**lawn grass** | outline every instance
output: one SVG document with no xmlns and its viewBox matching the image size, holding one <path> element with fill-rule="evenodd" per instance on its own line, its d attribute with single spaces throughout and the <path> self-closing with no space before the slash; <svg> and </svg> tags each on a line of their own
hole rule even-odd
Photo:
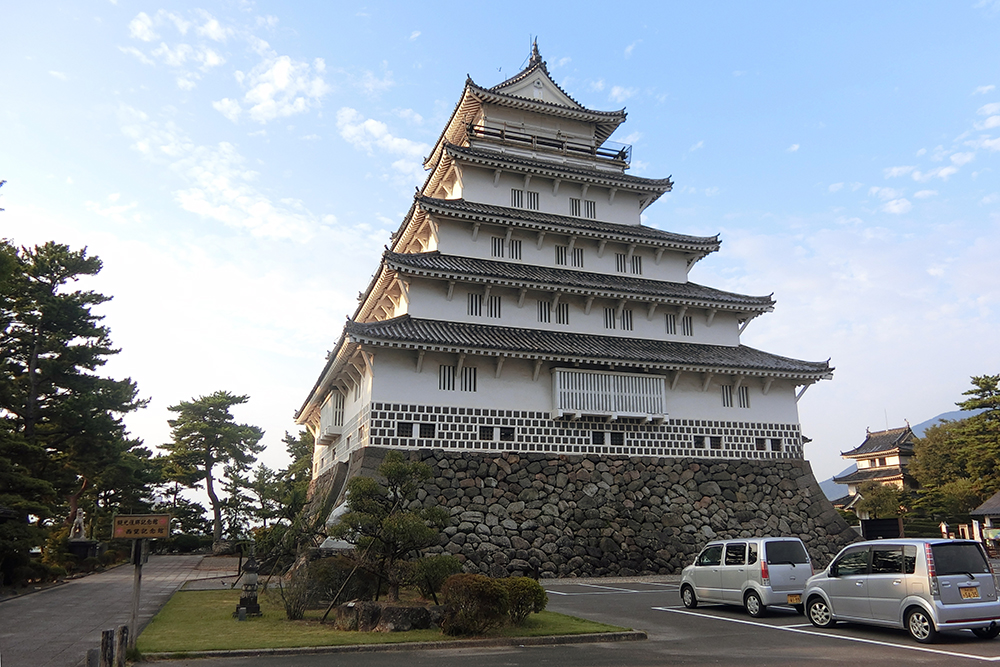
<svg viewBox="0 0 1000 667">
<path fill-rule="evenodd" d="M 438 629 L 418 630 L 388 633 L 339 631 L 318 622 L 324 610 L 309 611 L 303 621 L 288 621 L 280 602 L 267 595 L 262 595 L 260 599 L 263 616 L 240 622 L 232 617 L 240 596 L 239 590 L 178 591 L 154 618 L 138 638 L 137 647 L 141 653 L 272 648 L 436 641 L 461 639 L 446 636 Z M 493 636 L 519 637 L 614 632 L 625 629 L 550 612 L 530 615 L 523 626 L 505 628 Z"/>
</svg>

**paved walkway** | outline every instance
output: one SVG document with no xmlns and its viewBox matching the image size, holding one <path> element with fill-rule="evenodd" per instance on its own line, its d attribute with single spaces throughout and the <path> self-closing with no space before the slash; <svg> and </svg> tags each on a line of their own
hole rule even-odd
<svg viewBox="0 0 1000 667">
<path fill-rule="evenodd" d="M 96 574 L 26 596 L 6 600 L 0 604 L 0 667 L 75 667 L 84 663 L 87 649 L 100 647 L 101 632 L 129 622 L 134 571 L 132 565 L 124 565 L 105 572 Z M 204 555 L 152 555 L 143 567 L 139 616 L 140 628 L 145 626 L 180 586 L 191 579 L 213 579 L 235 572 L 236 559 L 206 559 L 205 566 L 200 568 Z"/>
</svg>

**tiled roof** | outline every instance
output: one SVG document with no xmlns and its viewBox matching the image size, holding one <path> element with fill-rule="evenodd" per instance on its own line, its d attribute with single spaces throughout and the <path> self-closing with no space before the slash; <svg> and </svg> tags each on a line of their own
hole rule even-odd
<svg viewBox="0 0 1000 667">
<path fill-rule="evenodd" d="M 810 362 L 781 357 L 741 345 L 735 347 L 574 333 L 411 318 L 405 315 L 394 319 L 366 323 L 348 322 L 346 328 L 347 336 L 358 342 L 412 348 L 428 348 L 446 351 L 466 351 L 491 355 L 502 353 L 517 357 L 578 361 L 725 373 L 755 372 L 764 374 L 815 380 L 829 375 L 833 371 L 828 362 Z"/>
<path fill-rule="evenodd" d="M 885 466 L 860 469 L 850 474 L 840 477 L 834 477 L 833 481 L 840 484 L 855 484 L 867 481 L 882 481 L 903 478 L 904 472 L 900 466 L 897 465 L 893 466 Z"/>
<path fill-rule="evenodd" d="M 486 149 L 486 150 L 446 143 L 445 148 L 446 154 L 473 161 L 482 161 L 517 168 L 523 171 L 548 172 L 554 175 L 567 174 L 581 178 L 613 183 L 620 187 L 665 193 L 671 191 L 673 183 L 670 178 L 658 179 L 649 179 L 618 172 L 603 171 L 561 164 L 556 162 L 534 159 Z"/>
<path fill-rule="evenodd" d="M 635 240 L 666 245 L 705 254 L 718 250 L 720 243 L 718 236 L 708 237 L 696 237 L 672 233 L 641 225 L 625 225 L 594 220 L 472 202 L 464 199 L 440 199 L 417 195 L 416 202 L 423 210 L 450 214 L 456 217 L 495 222 L 499 224 L 518 224 L 525 227 L 542 227 L 550 229 L 554 227 L 596 237 L 611 237 L 628 242 Z"/>
<path fill-rule="evenodd" d="M 726 292 L 692 283 L 681 283 L 643 279 L 630 276 L 601 274 L 582 271 L 441 254 L 436 252 L 406 254 L 386 252 L 385 259 L 390 268 L 401 270 L 411 269 L 423 273 L 433 273 L 446 277 L 460 276 L 496 284 L 508 283 L 566 292 L 604 293 L 613 298 L 629 295 L 640 297 L 699 302 L 753 310 L 771 310 L 775 301 L 769 296 L 749 296 Z"/>
<path fill-rule="evenodd" d="M 844 457 L 855 458 L 861 458 L 883 452 L 893 452 L 898 449 L 901 453 L 908 454 L 912 453 L 914 435 L 908 426 L 874 432 L 868 432 L 865 441 L 855 449 L 840 454 Z"/>
<path fill-rule="evenodd" d="M 537 40 L 532 45 L 532 51 L 528 66 L 523 70 L 502 82 L 490 88 L 490 92 L 502 92 L 502 89 L 508 87 L 525 79 L 535 72 L 539 71 L 543 72 L 551 83 L 570 100 L 579 107 L 584 107 L 566 91 L 552 78 L 547 69 L 546 63 L 541 57 L 537 47 Z"/>
<path fill-rule="evenodd" d="M 992 516 L 1000 516 L 1000 490 L 979 506 L 970 512 L 971 515 L 979 516 L 983 516 L 987 515 Z"/>
</svg>

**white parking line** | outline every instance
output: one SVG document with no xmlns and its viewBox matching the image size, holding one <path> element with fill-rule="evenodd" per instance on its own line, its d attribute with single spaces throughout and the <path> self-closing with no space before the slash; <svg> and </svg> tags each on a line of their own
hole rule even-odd
<svg viewBox="0 0 1000 667">
<path fill-rule="evenodd" d="M 609 586 L 605 586 L 593 584 L 579 584 L 580 586 L 594 588 L 602 589 L 612 591 L 631 593 L 644 592 L 648 591 L 639 591 Z"/>
<path fill-rule="evenodd" d="M 823 633 L 816 630 L 808 630 L 798 629 L 804 626 L 779 626 L 748 620 L 721 617 L 670 607 L 651 607 L 655 610 L 670 612 L 759 627 L 810 635 L 902 649 L 948 656 L 953 658 L 958 657 L 990 662 L 1000 662 L 1000 656 L 991 657 L 974 655 L 919 646 L 899 644 L 844 635 L 830 634 Z"/>
</svg>

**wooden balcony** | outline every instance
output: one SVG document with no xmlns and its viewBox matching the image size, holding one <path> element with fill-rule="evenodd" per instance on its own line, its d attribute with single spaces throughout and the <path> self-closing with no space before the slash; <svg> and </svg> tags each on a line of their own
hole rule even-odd
<svg viewBox="0 0 1000 667">
<path fill-rule="evenodd" d="M 505 125 L 497 126 L 478 123 L 469 123 L 467 127 L 467 136 L 471 139 L 485 139 L 506 145 L 557 153 L 569 156 L 595 158 L 611 161 L 626 166 L 630 165 L 632 146 L 610 141 L 606 141 L 600 146 L 566 139 L 559 136 L 543 135 L 526 132 L 523 128 L 512 128 Z"/>
<path fill-rule="evenodd" d="M 666 378 L 658 376 L 596 371 L 584 371 L 569 369 L 554 369 L 553 374 L 553 417 L 575 416 L 603 416 L 613 419 L 624 417 L 661 421 L 666 418 Z"/>
</svg>

